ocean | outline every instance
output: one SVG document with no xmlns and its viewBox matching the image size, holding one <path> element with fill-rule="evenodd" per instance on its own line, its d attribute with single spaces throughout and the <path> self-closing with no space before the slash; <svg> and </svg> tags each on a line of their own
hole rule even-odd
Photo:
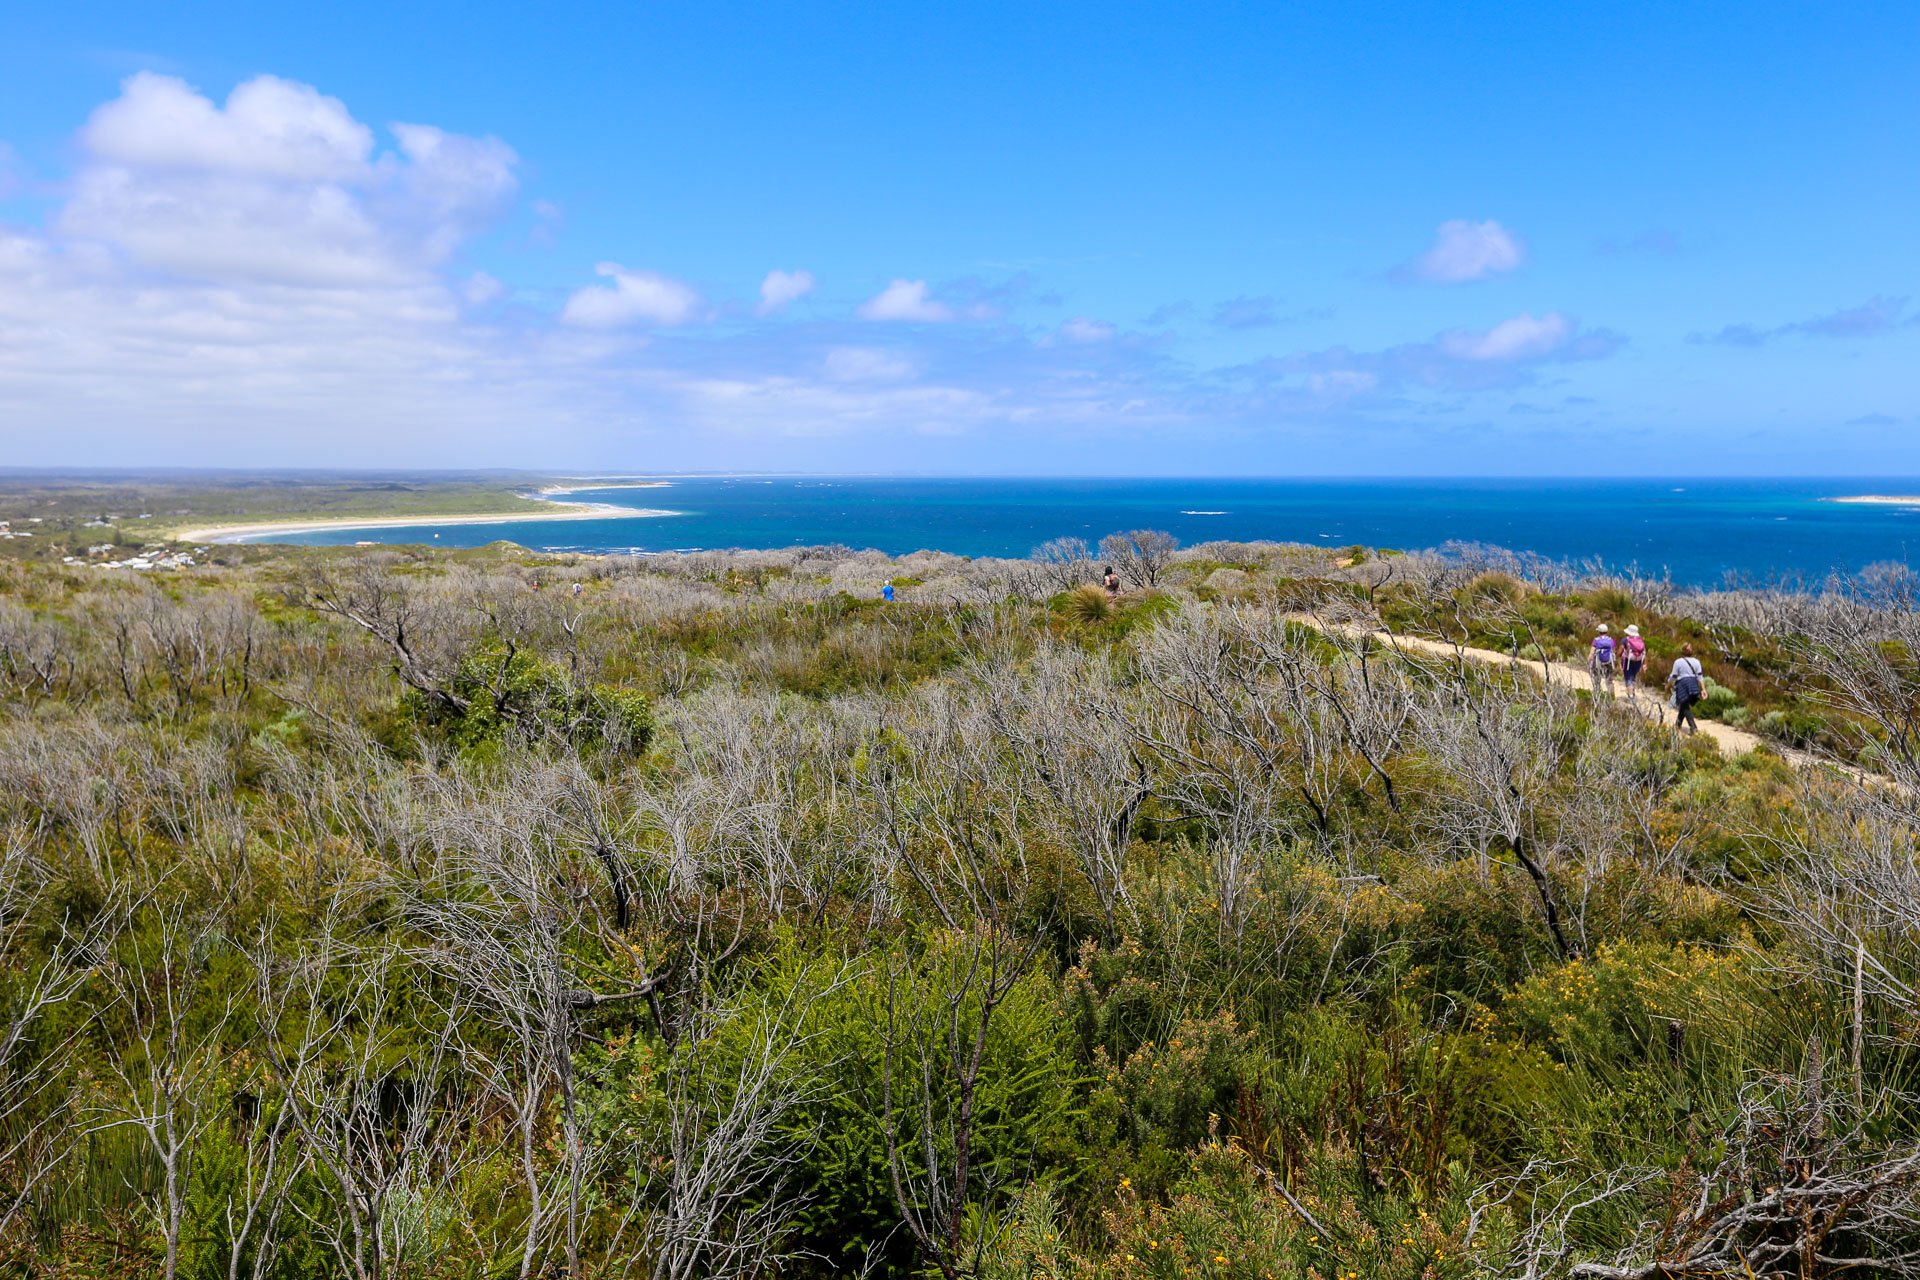
<svg viewBox="0 0 1920 1280">
<path fill-rule="evenodd" d="M 674 511 L 667 516 L 338 530 L 274 538 L 308 545 L 339 545 L 365 541 L 473 548 L 503 538 L 539 550 L 603 553 L 836 544 L 900 554 L 924 548 L 971 556 L 1022 556 L 1051 537 L 1078 536 L 1093 542 L 1116 530 L 1154 527 L 1189 543 L 1260 539 L 1415 550 L 1456 542 L 1483 543 L 1575 562 L 1593 559 L 1688 585 L 1718 586 L 1733 578 L 1811 577 L 1907 557 L 1910 544 L 1920 544 L 1920 506 L 1845 504 L 1822 499 L 1857 494 L 1920 494 L 1920 480 L 1548 480 L 1036 479 L 736 476 L 663 477 L 665 488 L 579 488 L 563 498 Z"/>
</svg>

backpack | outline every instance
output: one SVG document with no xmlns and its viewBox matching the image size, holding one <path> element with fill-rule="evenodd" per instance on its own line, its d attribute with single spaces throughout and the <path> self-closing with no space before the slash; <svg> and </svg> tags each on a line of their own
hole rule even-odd
<svg viewBox="0 0 1920 1280">
<path fill-rule="evenodd" d="M 1637 661 L 1643 660 L 1646 650 L 1646 646 L 1643 638 L 1635 636 L 1627 636 L 1620 643 L 1625 646 L 1627 659 Z"/>
<path fill-rule="evenodd" d="M 1615 649 L 1615 642 L 1609 636 L 1600 636 L 1594 641 L 1592 648 L 1597 657 L 1598 664 L 1603 667 L 1608 667 L 1612 665 Z"/>
</svg>

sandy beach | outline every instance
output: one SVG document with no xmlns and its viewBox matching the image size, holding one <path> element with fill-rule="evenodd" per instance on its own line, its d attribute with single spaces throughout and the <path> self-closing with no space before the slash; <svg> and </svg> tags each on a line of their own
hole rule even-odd
<svg viewBox="0 0 1920 1280">
<path fill-rule="evenodd" d="M 336 530 L 426 527 L 542 521 L 662 517 L 680 514 L 672 510 L 622 507 L 610 504 L 554 503 L 554 511 L 453 515 L 325 518 L 265 523 L 212 525 L 177 531 L 171 538 L 175 542 L 229 543 L 277 536 Z"/>
<path fill-rule="evenodd" d="M 637 489 L 666 488 L 671 486 L 671 482 L 660 480 L 631 482 L 607 482 L 586 481 L 569 485 L 549 485 L 538 489 L 538 495 L 542 497 L 590 490 Z"/>
</svg>

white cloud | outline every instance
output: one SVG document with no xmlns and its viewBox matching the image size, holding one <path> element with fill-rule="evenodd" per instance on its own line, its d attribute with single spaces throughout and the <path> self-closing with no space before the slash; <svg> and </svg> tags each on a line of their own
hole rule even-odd
<svg viewBox="0 0 1920 1280">
<path fill-rule="evenodd" d="M 124 82 L 120 96 L 97 108 L 79 135 L 85 156 L 56 224 L 62 235 L 105 243 L 133 265 L 192 279 L 347 287 L 423 283 L 515 188 L 513 151 L 495 139 L 468 138 L 421 125 L 394 125 L 399 153 L 373 158 L 373 132 L 350 116 L 343 104 L 307 86 L 265 75 L 238 85 L 221 108 L 179 79 L 142 72 Z"/>
<path fill-rule="evenodd" d="M 1544 363 L 1600 358 L 1623 340 L 1551 313 L 1368 353 L 1336 348 L 1226 369 L 1201 368 L 1084 315 L 1047 330 L 943 324 L 880 331 L 844 323 L 707 328 L 635 341 L 623 325 L 686 326 L 710 310 L 688 284 L 609 263 L 555 315 L 504 303 L 514 292 L 460 256 L 515 191 L 515 155 L 504 143 L 410 123 L 378 134 L 315 89 L 270 78 L 247 82 L 218 104 L 177 80 L 138 76 L 86 123 L 46 231 L 0 226 L 0 456 L 21 465 L 111 458 L 129 464 L 603 465 L 644 456 L 654 465 L 704 467 L 722 458 L 816 467 L 877 458 L 911 469 L 927 435 L 972 437 L 958 460 L 982 446 L 1041 451 L 1069 437 L 1159 447 L 1141 433 L 1166 430 L 1164 457 L 1189 465 L 1186 439 L 1214 426 L 1272 432 L 1337 414 L 1343 422 L 1526 383 Z M 950 281 L 936 301 L 925 281 L 896 280 L 858 311 L 873 321 L 991 321 L 1020 294 L 1016 285 Z M 792 302 L 806 272 L 770 273 L 760 300 Z"/>
<path fill-rule="evenodd" d="M 1464 220 L 1450 220 L 1439 225 L 1433 245 L 1409 266 L 1401 268 L 1399 274 L 1434 283 L 1463 283 L 1514 270 L 1525 260 L 1524 244 L 1499 222 L 1491 220 L 1475 223 Z"/>
<path fill-rule="evenodd" d="M 867 347 L 837 347 L 828 352 L 822 364 L 829 378 L 837 382 L 897 382 L 912 377 L 916 371 L 914 363 L 896 353 Z"/>
<path fill-rule="evenodd" d="M 763 316 L 779 312 L 792 302 L 811 292 L 815 285 L 814 277 L 807 270 L 786 271 L 775 269 L 768 272 L 760 287 L 761 302 L 757 310 Z"/>
<path fill-rule="evenodd" d="M 1061 324 L 1059 331 L 1061 337 L 1068 342 L 1083 344 L 1091 344 L 1109 341 L 1116 336 L 1117 331 L 1113 325 L 1086 317 L 1073 317 Z"/>
<path fill-rule="evenodd" d="M 900 321 L 938 323 L 953 320 L 956 314 L 949 306 L 930 299 L 928 285 L 924 280 L 912 281 L 896 278 L 879 294 L 857 308 L 856 314 L 863 319 L 873 321 Z"/>
<path fill-rule="evenodd" d="M 1481 362 L 1509 362 L 1539 358 L 1552 353 L 1567 343 L 1575 328 L 1567 317 L 1557 312 L 1549 312 L 1538 317 L 1525 313 L 1501 322 L 1485 331 L 1453 330 L 1441 335 L 1438 345 L 1445 354 L 1459 359 Z"/>
<path fill-rule="evenodd" d="M 559 315 L 564 323 L 585 328 L 608 329 L 640 322 L 666 327 L 681 325 L 695 317 L 700 305 L 699 295 L 686 285 L 653 272 L 628 270 L 613 262 L 597 263 L 595 272 L 614 281 L 611 287 L 587 286 L 573 293 Z"/>
<path fill-rule="evenodd" d="M 264 74 L 237 86 L 221 109 L 181 79 L 142 71 L 123 82 L 121 96 L 97 108 L 81 131 L 81 142 L 92 155 L 105 162 L 137 169 L 177 169 L 314 181 L 352 182 L 365 176 L 374 142 L 371 130 L 351 117 L 343 103 L 305 85 Z"/>
</svg>

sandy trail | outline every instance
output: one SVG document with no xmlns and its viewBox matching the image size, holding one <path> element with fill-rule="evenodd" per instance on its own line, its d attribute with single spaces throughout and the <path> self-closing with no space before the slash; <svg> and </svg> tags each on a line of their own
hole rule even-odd
<svg viewBox="0 0 1920 1280">
<path fill-rule="evenodd" d="M 1337 630 L 1352 636 L 1371 635 L 1383 644 L 1404 651 L 1448 658 L 1457 656 L 1485 664 L 1506 664 L 1538 672 L 1547 683 L 1592 690 L 1592 677 L 1586 668 L 1559 661 L 1518 659 L 1507 653 L 1351 624 L 1334 623 L 1309 614 L 1291 614 L 1292 619 L 1321 630 Z M 1836 772 L 1857 781 L 1902 789 L 1900 784 L 1884 776 L 1797 750 L 1719 722 L 1697 717 L 1700 733 L 1714 741 L 1725 755 L 1746 754 L 1763 745 L 1801 769 L 1820 768 Z M 1665 689 L 1655 686 L 1644 687 L 1628 700 L 1623 682 L 1616 678 L 1612 695 L 1648 719 L 1662 724 L 1671 708 L 1667 705 Z"/>
<path fill-rule="evenodd" d="M 1592 689 L 1592 676 L 1586 668 L 1563 662 L 1518 659 L 1507 653 L 1384 631 L 1373 631 L 1373 635 L 1392 647 L 1446 657 L 1458 655 L 1487 664 L 1509 664 L 1531 671 L 1538 670 L 1545 682 L 1575 689 Z M 1725 754 L 1749 753 L 1765 741 L 1760 736 L 1713 720 L 1697 718 L 1700 733 L 1713 739 Z M 1630 699 L 1621 679 L 1612 682 L 1614 700 L 1625 702 L 1649 719 L 1660 723 L 1671 712 L 1664 687 L 1644 686 Z M 1821 763 L 1812 756 L 1768 742 L 1770 749 L 1800 764 Z"/>
</svg>

